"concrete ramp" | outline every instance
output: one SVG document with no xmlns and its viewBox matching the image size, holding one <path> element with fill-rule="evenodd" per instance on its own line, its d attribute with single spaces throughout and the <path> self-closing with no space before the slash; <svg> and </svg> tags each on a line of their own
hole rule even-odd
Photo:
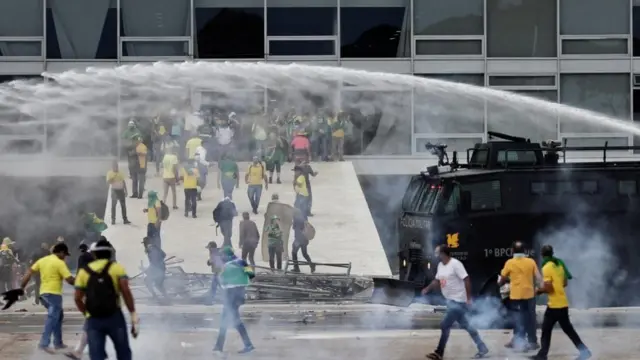
<svg viewBox="0 0 640 360">
<path fill-rule="evenodd" d="M 308 251 L 314 262 L 339 263 L 352 262 L 352 274 L 389 276 L 391 273 L 386 256 L 352 164 L 348 162 L 335 163 L 312 163 L 313 168 L 320 173 L 316 178 L 312 178 L 314 216 L 309 219 L 316 229 L 316 238 L 311 241 Z M 222 198 L 222 191 L 216 187 L 217 168 L 209 173 L 208 184 L 203 193 L 203 200 L 198 203 L 198 218 L 185 218 L 184 213 L 184 195 L 182 187 L 178 188 L 178 210 L 172 211 L 170 218 L 163 224 L 161 233 L 163 247 L 167 254 L 184 260 L 182 266 L 186 272 L 209 272 L 206 262 L 208 256 L 204 246 L 212 240 L 222 245 L 222 235 L 213 227 L 212 211 Z M 109 227 L 105 234 L 116 247 L 118 260 L 125 266 L 131 275 L 137 273 L 141 262 L 148 263 L 141 242 L 146 233 L 146 215 L 142 212 L 148 200 L 127 198 L 128 216 L 133 225 L 123 225 L 118 206 L 117 211 L 117 225 Z M 282 184 L 273 184 L 263 193 L 258 215 L 250 215 L 261 231 L 264 223 L 264 212 L 272 194 L 277 193 L 282 203 L 293 204 L 295 195 L 292 185 L 293 177 L 292 164 L 284 164 L 282 172 Z M 235 190 L 233 198 L 240 213 L 251 210 L 244 182 L 244 172 L 249 164 L 241 163 L 241 187 Z M 162 183 L 160 178 L 149 176 L 147 189 L 157 191 L 162 198 Z M 234 222 L 232 241 L 235 249 L 238 245 L 238 220 Z M 255 252 L 258 265 L 268 266 L 259 249 Z M 108 197 L 105 222 L 110 223 L 110 197 Z M 319 267 L 318 272 L 341 272 L 344 270 Z M 167 199 L 167 206 L 172 207 L 171 194 Z M 307 272 L 309 268 L 302 268 L 302 272 Z M 293 242 L 292 233 L 289 245 Z"/>
</svg>

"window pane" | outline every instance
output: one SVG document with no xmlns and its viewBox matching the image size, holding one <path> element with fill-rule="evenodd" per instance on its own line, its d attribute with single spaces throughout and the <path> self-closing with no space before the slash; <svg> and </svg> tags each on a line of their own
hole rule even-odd
<svg viewBox="0 0 640 360">
<path fill-rule="evenodd" d="M 416 40 L 416 55 L 482 55 L 482 40 Z"/>
<path fill-rule="evenodd" d="M 94 2 L 89 2 L 81 0 L 48 0 L 47 19 L 47 58 L 52 59 L 117 59 L 117 0 Z"/>
<path fill-rule="evenodd" d="M 640 56 L 640 3 L 634 0 L 633 7 L 633 26 L 632 30 L 633 42 L 633 56 Z"/>
<path fill-rule="evenodd" d="M 452 151 L 459 151 L 458 160 L 461 162 L 466 162 L 466 150 L 474 148 L 475 144 L 482 142 L 482 138 L 449 138 L 445 139 L 427 138 L 416 138 L 416 147 L 415 151 L 418 153 L 426 153 L 430 152 L 424 147 L 429 143 L 433 145 L 443 144 L 447 144 L 447 151 L 449 152 L 450 160 L 452 160 Z M 436 159 L 435 155 L 433 159 Z"/>
<path fill-rule="evenodd" d="M 265 51 L 264 32 L 264 15 L 263 0 L 195 0 L 196 40 L 197 38 L 196 57 L 201 58 L 222 58 L 226 59 L 245 58 L 264 58 Z M 224 36 L 219 35 L 224 32 Z"/>
<path fill-rule="evenodd" d="M 12 42 L 0 41 L 0 57 L 5 56 L 5 57 L 22 56 L 42 56 L 42 47 L 41 42 L 11 41 Z"/>
<path fill-rule="evenodd" d="M 341 0 L 341 58 L 405 58 L 411 56 L 410 11 L 410 0 L 381 0 L 371 4 L 366 0 Z"/>
<path fill-rule="evenodd" d="M 406 155 L 411 154 L 411 92 L 385 91 L 351 91 L 343 90 L 341 94 L 341 109 L 349 115 L 350 123 L 347 133 L 350 137 L 345 137 L 345 154 L 396 155 Z"/>
<path fill-rule="evenodd" d="M 43 23 L 42 18 L 43 4 L 43 0 L 21 0 L 19 1 L 0 1 L 0 36 L 10 36 L 14 37 L 21 36 L 43 36 Z"/>
<path fill-rule="evenodd" d="M 489 76 L 489 85 L 492 86 L 555 86 L 555 76 Z"/>
<path fill-rule="evenodd" d="M 133 56 L 138 57 L 142 56 L 157 57 L 185 57 L 189 56 L 189 47 L 187 42 L 183 41 L 170 42 L 158 41 L 137 41 L 133 42 L 127 41 L 122 44 L 123 49 L 122 52 L 122 56 Z"/>
<path fill-rule="evenodd" d="M 437 0 L 414 0 L 414 35 L 483 35 L 484 31 L 483 14 L 484 10 L 483 0 L 449 0 L 445 1 Z"/>
<path fill-rule="evenodd" d="M 267 36 L 324 36 L 337 34 L 337 0 L 307 0 L 300 2 L 293 0 L 267 0 L 267 17 L 268 21 L 267 28 Z"/>
<path fill-rule="evenodd" d="M 557 37 L 556 28 L 556 0 L 487 0 L 487 7 L 488 57 L 555 57 L 557 52 L 556 43 Z"/>
<path fill-rule="evenodd" d="M 640 89 L 634 89 L 633 92 L 633 121 L 637 123 L 640 122 Z M 633 145 L 636 146 L 640 146 L 640 136 L 636 135 L 634 135 L 633 141 Z M 640 153 L 640 150 L 634 150 L 634 153 Z"/>
<path fill-rule="evenodd" d="M 600 35 L 629 34 L 630 29 L 629 24 L 629 10 L 630 12 L 629 0 L 560 0 L 560 33 L 563 35 Z M 615 21 L 602 21 L 602 19 L 615 19 Z"/>
<path fill-rule="evenodd" d="M 467 97 L 462 94 L 458 95 L 441 91 L 435 92 L 429 89 L 433 86 L 427 84 L 414 88 L 414 121 L 416 133 L 484 133 L 484 100 L 478 97 Z M 429 74 L 420 76 L 434 79 L 461 83 L 478 86 L 484 86 L 484 74 Z"/>
<path fill-rule="evenodd" d="M 630 107 L 630 83 L 629 74 L 561 74 L 560 78 L 561 84 L 560 88 L 561 94 L 560 98 L 562 103 L 581 108 L 598 112 L 621 119 L 629 119 Z M 561 119 L 561 132 L 579 133 L 584 132 L 619 132 L 620 130 L 605 126 L 589 125 L 584 122 L 574 121 L 570 119 Z"/>
<path fill-rule="evenodd" d="M 557 138 L 557 115 L 544 111 L 537 112 L 532 111 L 530 106 L 525 108 L 519 107 L 517 101 L 502 101 L 500 102 L 490 102 L 487 109 L 488 115 L 488 130 L 506 133 L 510 135 L 528 138 L 533 142 Z M 555 102 L 557 101 L 557 91 L 553 90 L 546 90 L 544 91 L 513 91 L 518 94 Z"/>
<path fill-rule="evenodd" d="M 269 55 L 274 56 L 298 56 L 321 55 L 335 55 L 335 43 L 331 40 L 311 40 L 307 41 L 289 40 L 272 40 L 269 44 Z"/>
<path fill-rule="evenodd" d="M 19 1 L 0 1 L 0 36 L 16 37 L 19 36 L 43 36 L 43 29 L 42 12 L 43 0 L 21 0 Z M 41 56 L 41 44 L 38 42 L 0 42 L 0 56 Z"/>
<path fill-rule="evenodd" d="M 190 30 L 189 1 L 179 0 L 121 0 L 122 23 L 121 36 L 150 36 L 154 37 L 169 36 L 190 36 Z"/>
<path fill-rule="evenodd" d="M 566 55 L 597 54 L 628 54 L 628 39 L 599 39 L 577 40 L 566 40 L 562 40 L 562 53 Z"/>
<path fill-rule="evenodd" d="M 567 139 L 567 146 L 572 147 L 585 146 L 585 147 L 589 146 L 596 147 L 600 146 L 603 147 L 608 140 L 608 146 L 628 146 L 628 138 L 610 138 L 604 137 L 592 138 L 588 138 L 572 137 Z"/>
</svg>

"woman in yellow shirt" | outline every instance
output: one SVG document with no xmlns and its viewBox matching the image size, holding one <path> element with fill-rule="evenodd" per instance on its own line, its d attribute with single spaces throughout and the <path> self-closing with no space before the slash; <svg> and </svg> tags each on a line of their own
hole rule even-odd
<svg viewBox="0 0 640 360">
<path fill-rule="evenodd" d="M 161 203 L 158 197 L 157 192 L 153 191 L 148 191 L 148 207 L 142 211 L 147 213 L 148 220 L 147 233 L 147 237 L 153 240 L 158 247 L 161 248 L 161 243 L 160 232 L 162 220 L 160 215 L 161 213 Z"/>
<path fill-rule="evenodd" d="M 309 212 L 308 206 L 309 202 L 309 194 L 305 177 L 304 176 L 302 167 L 298 166 L 294 166 L 294 189 L 296 193 L 296 198 L 294 203 L 294 207 L 300 211 L 305 220 L 307 219 Z"/>
<path fill-rule="evenodd" d="M 198 189 L 198 184 L 199 172 L 195 161 L 189 161 L 184 167 L 181 171 L 181 175 L 183 179 L 184 184 L 185 204 L 185 217 L 189 217 L 187 216 L 190 210 L 193 218 L 196 218 L 197 199 Z"/>
</svg>

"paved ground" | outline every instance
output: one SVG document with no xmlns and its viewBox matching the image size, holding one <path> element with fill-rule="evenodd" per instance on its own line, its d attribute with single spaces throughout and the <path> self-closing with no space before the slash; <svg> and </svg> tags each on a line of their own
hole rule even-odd
<svg viewBox="0 0 640 360">
<path fill-rule="evenodd" d="M 346 331 L 338 329 L 288 328 L 272 328 L 258 324 L 249 326 L 249 331 L 257 348 L 251 355 L 236 355 L 235 351 L 242 346 L 235 332 L 230 334 L 225 350 L 230 352 L 230 358 L 271 359 L 291 359 L 296 358 L 314 360 L 337 359 L 398 360 L 424 359 L 424 354 L 434 349 L 440 333 L 436 330 L 414 331 Z M 165 332 L 154 329 L 143 328 L 140 337 L 132 342 L 135 360 L 171 360 L 180 359 L 189 360 L 212 359 L 211 350 L 216 334 L 215 330 L 184 333 Z M 640 357 L 640 344 L 634 341 L 640 335 L 636 330 L 580 330 L 581 337 L 593 350 L 595 359 L 636 359 Z M 43 355 L 34 351 L 39 335 L 34 333 L 28 334 L 14 334 L 0 333 L 0 358 L 34 360 L 64 358 L 60 356 Z M 508 340 L 511 334 L 503 331 L 482 331 L 481 334 L 491 350 L 491 359 L 521 359 L 526 357 L 502 348 Z M 467 334 L 456 330 L 452 332 L 446 359 L 469 359 L 475 350 Z M 574 359 L 576 352 L 572 345 L 560 331 L 555 331 L 550 359 Z M 65 332 L 65 341 L 69 344 L 74 344 L 78 336 L 77 332 Z"/>
<path fill-rule="evenodd" d="M 309 219 L 316 229 L 316 237 L 309 246 L 309 253 L 315 262 L 352 263 L 352 274 L 381 275 L 390 275 L 389 265 L 351 161 L 335 163 L 311 163 L 319 175 L 312 180 L 314 217 Z M 169 256 L 177 256 L 185 261 L 180 265 L 188 272 L 210 272 L 206 264 L 207 254 L 204 248 L 208 241 L 214 240 L 221 245 L 222 237 L 212 224 L 212 210 L 222 198 L 222 191 L 216 188 L 216 171 L 210 171 L 208 179 L 208 185 L 203 194 L 203 201 L 198 202 L 198 219 L 183 217 L 184 203 L 183 188 L 178 188 L 177 204 L 181 209 L 172 212 L 171 216 L 162 228 L 163 247 Z M 128 216 L 134 225 L 128 226 L 122 225 L 118 207 L 117 219 L 119 223 L 109 228 L 104 234 L 114 243 L 118 251 L 118 261 L 124 264 L 131 276 L 137 274 L 141 261 L 147 262 L 141 243 L 143 237 L 146 233 L 146 215 L 141 211 L 146 205 L 146 199 L 127 199 Z M 282 169 L 282 184 L 270 184 L 268 191 L 263 191 L 259 215 L 252 215 L 260 230 L 264 221 L 264 212 L 272 194 L 278 193 L 282 203 L 293 204 L 295 196 L 291 183 L 293 179 L 292 164 L 285 164 Z M 247 163 L 241 163 L 241 188 L 234 190 L 234 200 L 239 212 L 251 210 L 244 182 L 244 171 L 247 167 Z M 162 196 L 161 178 L 150 177 L 147 182 L 147 189 L 156 191 Z M 237 247 L 238 220 L 234 224 L 233 244 Z M 267 264 L 258 250 L 255 259 L 261 266 Z M 105 221 L 110 221 L 110 200 L 108 200 L 107 215 Z M 332 268 L 319 267 L 317 272 L 331 272 Z M 170 194 L 166 205 L 172 206 Z M 121 168 L 126 169 L 125 163 Z"/>
</svg>

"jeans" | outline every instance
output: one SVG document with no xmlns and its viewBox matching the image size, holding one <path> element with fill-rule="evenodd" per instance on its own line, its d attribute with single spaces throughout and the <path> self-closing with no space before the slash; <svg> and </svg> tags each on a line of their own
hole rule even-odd
<svg viewBox="0 0 640 360">
<path fill-rule="evenodd" d="M 232 220 L 223 220 L 219 222 L 219 224 L 220 230 L 223 236 L 223 247 L 226 246 L 232 247 L 231 239 L 232 237 Z"/>
<path fill-rule="evenodd" d="M 121 210 L 121 216 L 122 214 L 123 221 L 127 221 L 126 200 L 125 191 L 122 189 L 112 190 L 111 197 L 111 218 L 112 222 L 115 222 L 116 216 L 116 206 L 119 201 Z"/>
<path fill-rule="evenodd" d="M 61 295 L 51 294 L 47 293 L 41 295 L 40 299 L 47 312 L 47 316 L 43 333 L 39 345 L 40 348 L 47 348 L 50 344 L 52 334 L 53 336 L 53 343 L 54 347 L 59 348 L 63 346 L 62 335 L 62 322 L 63 318 L 62 297 Z"/>
<path fill-rule="evenodd" d="M 570 321 L 569 316 L 569 308 L 561 308 L 555 309 L 551 308 L 547 308 L 545 312 L 542 326 L 541 343 L 541 347 L 537 355 L 538 358 L 542 359 L 546 359 L 548 354 L 550 345 L 553 328 L 557 322 L 563 331 L 569 338 L 580 352 L 582 355 L 589 352 L 587 348 L 583 343 Z"/>
<path fill-rule="evenodd" d="M 437 348 L 435 352 L 441 356 L 443 356 L 450 335 L 450 331 L 454 323 L 457 322 L 461 328 L 467 331 L 476 345 L 479 352 L 486 352 L 487 348 L 480 336 L 477 330 L 470 325 L 467 318 L 468 312 L 467 304 L 449 300 L 447 302 L 447 307 L 445 315 L 440 325 L 441 331 L 441 336 Z"/>
<path fill-rule="evenodd" d="M 263 188 L 263 186 L 261 185 L 249 185 L 247 191 L 248 197 L 253 210 L 257 212 L 260 201 Z"/>
<path fill-rule="evenodd" d="M 185 201 L 185 216 L 188 215 L 189 211 L 191 211 L 192 215 L 192 216 L 196 216 L 197 202 L 197 196 L 198 194 L 197 189 L 184 189 Z"/>
<path fill-rule="evenodd" d="M 309 197 L 296 194 L 294 205 L 295 208 L 300 210 L 305 220 L 307 220 L 309 213 Z"/>
<path fill-rule="evenodd" d="M 132 360 L 132 353 L 129 345 L 128 328 L 123 313 L 119 311 L 114 314 L 105 318 L 99 318 L 89 317 L 86 322 L 90 359 L 93 360 L 104 360 L 106 352 L 105 350 L 106 342 L 106 337 L 110 338 L 114 346 L 118 360 Z"/>
<path fill-rule="evenodd" d="M 236 287 L 224 289 L 224 298 L 222 314 L 220 322 L 220 327 L 218 337 L 215 345 L 214 350 L 222 351 L 225 344 L 227 328 L 230 326 L 235 327 L 243 341 L 245 348 L 249 348 L 253 346 L 246 329 L 241 319 L 239 311 L 240 306 L 244 304 L 245 288 L 243 287 Z"/>
<path fill-rule="evenodd" d="M 228 177 L 226 176 L 222 176 L 221 181 L 221 186 L 223 190 L 224 196 L 225 197 L 229 197 L 227 198 L 232 199 L 233 190 L 236 185 L 236 180 Z"/>
<path fill-rule="evenodd" d="M 213 274 L 212 278 L 211 287 L 211 301 L 214 302 L 217 292 L 217 290 L 219 286 L 219 279 L 217 274 Z"/>
<path fill-rule="evenodd" d="M 328 159 L 329 154 L 329 145 L 330 147 L 329 141 L 330 139 L 328 135 L 324 133 L 317 133 L 315 137 L 312 141 L 313 155 L 322 160 Z"/>
<path fill-rule="evenodd" d="M 298 270 L 299 272 L 298 258 L 297 253 L 298 255 L 298 251 L 301 251 L 303 257 L 307 262 L 311 264 L 313 262 L 308 254 L 307 249 L 308 244 L 302 244 L 299 242 L 294 241 L 292 247 L 292 259 L 294 267 L 294 270 Z"/>
<path fill-rule="evenodd" d="M 536 325 L 535 300 L 535 299 L 511 300 L 510 305 L 514 314 L 515 324 L 513 345 L 517 347 L 521 347 L 527 344 L 537 344 Z"/>
<path fill-rule="evenodd" d="M 155 225 L 157 224 L 148 223 L 147 230 L 147 237 L 151 240 L 161 249 L 161 242 L 160 229 Z"/>
</svg>

